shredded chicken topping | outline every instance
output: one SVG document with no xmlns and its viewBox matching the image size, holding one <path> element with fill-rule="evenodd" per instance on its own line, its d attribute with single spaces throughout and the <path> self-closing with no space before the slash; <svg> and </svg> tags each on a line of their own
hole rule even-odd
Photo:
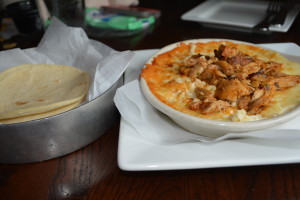
<svg viewBox="0 0 300 200">
<path fill-rule="evenodd" d="M 211 91 L 198 87 L 194 91 L 197 98 L 201 101 L 191 102 L 190 101 L 189 108 L 204 114 L 210 114 L 226 110 L 230 106 L 235 105 L 239 109 L 244 109 L 248 115 L 253 115 L 260 114 L 263 110 L 269 106 L 276 91 L 285 90 L 296 85 L 300 82 L 300 75 L 289 75 L 282 72 L 283 66 L 282 64 L 270 61 L 266 62 L 255 57 L 250 57 L 249 55 L 245 54 L 233 47 L 229 47 L 221 44 L 218 49 L 214 50 L 214 56 L 209 56 L 200 54 L 194 55 L 182 63 L 178 70 L 181 75 L 185 75 L 192 79 L 198 79 L 216 87 L 216 91 Z"/>
</svg>

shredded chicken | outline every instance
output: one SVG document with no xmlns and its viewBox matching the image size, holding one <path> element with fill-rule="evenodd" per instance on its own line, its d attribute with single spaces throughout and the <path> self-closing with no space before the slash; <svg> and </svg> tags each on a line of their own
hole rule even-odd
<svg viewBox="0 0 300 200">
<path fill-rule="evenodd" d="M 201 102 L 196 102 L 191 104 L 190 108 L 193 110 L 200 110 L 203 114 L 207 114 L 219 112 L 224 110 L 228 108 L 231 105 L 228 102 L 220 100 L 214 100 L 216 101 L 207 102 L 199 103 Z"/>
<path fill-rule="evenodd" d="M 211 102 L 216 100 L 214 96 L 214 92 L 209 90 L 207 90 L 203 88 L 198 87 L 196 88 L 195 89 L 195 93 L 198 99 L 199 99 L 204 102 Z"/>
<path fill-rule="evenodd" d="M 179 73 L 187 76 L 193 79 L 198 79 L 216 87 L 215 91 L 206 90 L 205 88 L 196 87 L 195 91 L 196 97 L 200 100 L 195 102 L 191 102 L 189 106 L 191 110 L 195 110 L 205 114 L 209 114 L 223 111 L 232 105 L 236 105 L 238 109 L 245 109 L 248 115 L 253 115 L 260 114 L 264 109 L 268 107 L 277 91 L 285 90 L 300 83 L 300 75 L 289 75 L 282 72 L 283 66 L 282 64 L 270 61 L 266 62 L 243 53 L 236 48 L 223 45 L 220 45 L 218 49 L 214 50 L 215 56 L 207 56 L 200 54 L 191 56 L 190 58 L 179 67 Z"/>
</svg>

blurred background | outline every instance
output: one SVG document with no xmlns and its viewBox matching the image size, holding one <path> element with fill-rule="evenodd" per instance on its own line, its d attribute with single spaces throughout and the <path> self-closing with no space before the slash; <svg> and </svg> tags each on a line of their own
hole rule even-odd
<svg viewBox="0 0 300 200">
<path fill-rule="evenodd" d="M 102 42 L 118 50 L 154 48 L 159 48 L 163 45 L 186 39 L 205 38 L 220 38 L 226 34 L 226 39 L 233 39 L 259 43 L 290 41 L 289 37 L 296 37 L 296 27 L 299 23 L 298 15 L 299 9 L 299 3 L 295 0 L 182 0 L 1 0 L 1 18 L 0 41 L 2 50 L 19 47 L 24 48 L 30 47 L 38 43 L 54 16 L 69 26 L 84 28 L 89 37 Z M 151 43 L 142 41 L 151 39 Z"/>
</svg>

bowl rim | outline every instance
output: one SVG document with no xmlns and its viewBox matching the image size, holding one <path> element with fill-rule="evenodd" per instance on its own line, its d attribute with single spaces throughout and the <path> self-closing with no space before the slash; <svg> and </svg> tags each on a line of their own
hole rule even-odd
<svg viewBox="0 0 300 200">
<path fill-rule="evenodd" d="M 171 118 L 171 119 L 176 118 L 173 116 L 177 116 L 177 118 L 184 118 L 189 121 L 196 121 L 200 123 L 213 126 L 214 125 L 219 125 L 225 128 L 242 129 L 247 129 L 252 128 L 255 126 L 257 129 L 262 128 L 276 124 L 280 124 L 289 120 L 295 117 L 300 114 L 300 105 L 298 105 L 293 109 L 282 114 L 274 117 L 260 120 L 239 122 L 218 120 L 214 120 L 198 117 L 181 112 L 165 104 L 158 99 L 156 97 L 151 91 L 148 86 L 146 80 L 142 77 L 140 77 L 140 81 L 141 90 L 146 98 L 150 103 L 154 107 Z M 186 40 L 170 44 L 162 48 L 151 57 L 144 66 L 145 69 L 146 64 L 150 64 L 155 57 L 160 54 L 168 51 L 174 48 L 181 43 L 195 43 L 200 42 L 223 41 L 228 41 L 238 43 L 247 44 L 255 46 L 258 46 L 252 43 L 235 40 L 223 39 L 215 39 L 205 38 L 203 39 L 196 39 Z M 259 47 L 265 49 L 267 48 Z"/>
</svg>

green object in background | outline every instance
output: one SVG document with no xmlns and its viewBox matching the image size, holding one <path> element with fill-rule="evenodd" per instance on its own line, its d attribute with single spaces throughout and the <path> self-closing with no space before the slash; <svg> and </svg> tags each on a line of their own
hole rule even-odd
<svg viewBox="0 0 300 200">
<path fill-rule="evenodd" d="M 108 26 L 112 28 L 126 30 L 133 30 L 142 28 L 142 22 L 134 17 L 122 16 L 116 16 L 107 21 Z"/>
<path fill-rule="evenodd" d="M 49 18 L 45 20 L 44 23 L 44 27 L 46 30 L 51 23 L 53 21 Z"/>
<path fill-rule="evenodd" d="M 132 16 L 128 16 L 122 15 L 115 13 L 106 13 L 101 11 L 101 9 L 93 8 L 87 8 L 86 11 L 86 24 L 97 28 L 113 29 L 122 30 L 133 30 L 131 31 L 142 29 L 154 23 L 155 23 L 155 18 L 152 16 L 145 18 L 139 18 Z"/>
</svg>

